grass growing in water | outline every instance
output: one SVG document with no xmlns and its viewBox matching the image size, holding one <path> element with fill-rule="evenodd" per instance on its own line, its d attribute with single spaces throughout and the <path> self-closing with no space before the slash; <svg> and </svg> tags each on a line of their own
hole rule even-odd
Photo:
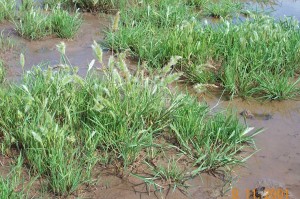
<svg viewBox="0 0 300 199">
<path fill-rule="evenodd" d="M 8 50 L 12 49 L 15 45 L 15 41 L 12 39 L 11 39 L 9 35 L 5 35 L 4 33 L 4 29 L 0 34 L 0 53 L 5 52 L 7 50 Z"/>
<path fill-rule="evenodd" d="M 0 22 L 2 22 L 4 20 L 8 20 L 13 18 L 16 10 L 16 2 L 13 0 L 0 0 Z"/>
<path fill-rule="evenodd" d="M 213 2 L 211 1 L 205 5 L 203 10 L 204 14 L 210 16 L 219 18 L 220 17 L 226 17 L 240 14 L 243 8 L 243 3 L 240 2 L 235 0 L 220 0 L 217 2 Z"/>
<path fill-rule="evenodd" d="M 69 8 L 76 9 L 74 10 L 79 9 L 83 11 L 94 12 L 99 12 L 97 11 L 104 12 L 114 12 L 121 7 L 125 6 L 125 5 L 130 3 L 130 1 L 124 0 L 76 0 L 72 1 L 64 0 L 47 0 L 43 2 L 44 5 L 48 5 L 51 8 L 55 8 L 59 3 L 63 8 L 67 9 L 71 9 Z"/>
<path fill-rule="evenodd" d="M 91 182 L 91 173 L 95 165 L 117 165 L 118 174 L 123 175 L 134 172 L 131 167 L 138 161 L 142 161 L 141 156 L 146 150 L 157 147 L 166 149 L 158 143 L 166 132 L 179 141 L 177 147 L 188 154 L 188 158 L 198 166 L 194 173 L 217 168 L 224 165 L 239 163 L 241 158 L 236 156 L 236 152 L 242 149 L 250 139 L 243 134 L 245 127 L 240 126 L 234 116 L 230 119 L 221 113 L 216 116 L 211 115 L 206 112 L 201 112 L 203 120 L 197 120 L 199 114 L 194 114 L 190 116 L 185 113 L 193 110 L 197 107 L 204 107 L 187 95 L 173 93 L 168 89 L 168 85 L 177 80 L 181 74 L 175 73 L 170 73 L 173 65 L 178 61 L 178 57 L 174 58 L 161 70 L 145 75 L 145 71 L 140 69 L 134 74 L 130 73 L 124 60 L 126 54 L 120 54 L 117 58 L 111 57 L 102 77 L 93 72 L 94 60 L 90 63 L 87 76 L 83 77 L 78 76 L 76 68 L 63 62 L 62 67 L 57 70 L 46 68 L 36 67 L 24 74 L 23 81 L 18 85 L 1 86 L 0 93 L 0 121 L 1 133 L 5 142 L 3 146 L 14 147 L 24 155 L 27 167 L 32 175 L 37 174 L 43 178 L 47 183 L 48 190 L 55 195 L 64 196 L 71 194 L 80 186 Z M 177 186 L 181 185 L 183 175 L 173 161 L 167 168 L 158 168 L 160 174 L 155 177 L 167 181 Z M 196 145 L 190 145 L 188 150 L 178 136 L 184 138 L 184 134 L 198 135 L 197 129 L 203 130 L 201 135 L 209 138 L 202 140 L 198 139 Z M 99 62 L 103 64 L 101 49 L 95 42 L 93 46 Z M 185 129 L 185 121 L 181 117 L 189 117 L 193 123 L 194 128 Z M 209 163 L 201 158 L 200 150 L 205 151 L 210 158 Z M 59 46 L 61 57 L 65 57 L 65 44 Z M 205 150 L 210 143 L 215 143 L 210 151 Z M 186 135 L 189 140 L 183 141 L 189 144 L 193 138 Z M 198 150 L 199 154 L 192 152 Z M 221 153 L 217 156 L 211 155 Z M 219 159 L 214 157 L 223 157 Z"/>
<path fill-rule="evenodd" d="M 28 11 L 23 12 L 21 18 L 19 22 L 15 22 L 16 29 L 17 31 L 22 37 L 33 40 L 40 39 L 52 34 L 51 22 L 49 19 L 49 14 L 44 13 L 43 10 L 39 9 L 32 8 Z"/>
<path fill-rule="evenodd" d="M 61 8 L 58 7 L 54 9 L 51 14 L 51 19 L 53 30 L 53 31 L 58 37 L 63 38 L 73 38 L 79 29 L 82 22 L 81 16 L 77 11 L 74 15 L 70 15 L 67 11 L 61 9 Z"/>
<path fill-rule="evenodd" d="M 15 26 L 18 33 L 23 37 L 28 39 L 35 40 L 41 39 L 49 35 L 54 34 L 61 38 L 73 38 L 82 24 L 81 14 L 77 12 L 75 14 L 71 14 L 57 6 L 50 11 L 51 12 L 38 8 L 37 8 L 30 4 L 27 8 L 22 8 L 20 12 L 20 21 L 18 22 L 14 21 Z"/>
<path fill-rule="evenodd" d="M 300 92 L 297 77 L 299 73 L 299 58 L 298 54 L 300 44 L 299 40 L 300 36 L 299 21 L 289 18 L 277 21 L 271 17 L 262 15 L 254 15 L 242 22 L 237 22 L 222 20 L 217 24 L 212 25 L 198 20 L 196 15 L 183 4 L 169 3 L 157 6 L 151 4 L 133 8 L 122 14 L 118 31 L 111 30 L 107 34 L 106 42 L 113 50 L 122 50 L 129 49 L 133 56 L 149 63 L 153 67 L 159 67 L 174 55 L 182 55 L 183 59 L 179 66 L 186 73 L 186 77 L 192 82 L 199 83 L 203 91 L 209 87 L 217 87 L 226 90 L 229 94 L 245 97 L 253 97 L 259 99 L 280 100 L 298 97 Z M 268 86 L 270 82 L 278 77 L 277 84 Z M 159 22 L 161 17 L 163 22 Z"/>
</svg>

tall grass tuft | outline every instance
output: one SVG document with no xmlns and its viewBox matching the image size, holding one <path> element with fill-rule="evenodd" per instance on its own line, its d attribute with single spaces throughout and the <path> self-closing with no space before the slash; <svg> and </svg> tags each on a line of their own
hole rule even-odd
<svg viewBox="0 0 300 199">
<path fill-rule="evenodd" d="M 39 8 L 31 7 L 28 11 L 25 9 L 21 12 L 20 21 L 18 22 L 14 21 L 16 28 L 17 32 L 23 37 L 32 40 L 36 40 L 41 39 L 54 33 L 57 37 L 64 38 L 73 38 L 81 26 L 82 22 L 81 14 L 77 12 L 75 14 L 71 14 L 68 12 L 60 8 L 60 6 L 57 6 L 50 11 L 50 12 Z"/>
<path fill-rule="evenodd" d="M 19 22 L 14 21 L 16 28 L 17 32 L 23 37 L 32 40 L 41 39 L 51 34 L 52 34 L 52 25 L 50 20 L 49 19 L 49 14 L 44 13 L 43 11 L 44 10 L 31 8 L 29 11 L 23 12 L 21 18 Z"/>
<path fill-rule="evenodd" d="M 251 143 L 252 141 L 251 137 L 244 136 L 245 128 L 241 125 L 240 125 L 238 120 L 231 112 L 212 114 L 208 106 L 204 104 L 199 104 L 196 99 L 187 96 L 184 101 L 185 103 L 176 111 L 174 120 L 170 126 L 174 133 L 180 148 L 187 153 L 187 154 L 194 162 L 194 166 L 199 167 L 193 171 L 193 174 L 197 174 L 198 172 L 209 171 L 229 165 L 234 165 L 243 163 L 244 159 L 238 156 L 241 147 L 246 143 Z"/>
<path fill-rule="evenodd" d="M 230 16 L 239 15 L 243 9 L 243 3 L 240 2 L 235 0 L 220 0 L 216 2 L 211 1 L 205 6 L 203 10 L 204 14 L 209 16 L 219 18 L 219 17 L 223 17 L 225 18 Z"/>
<path fill-rule="evenodd" d="M 0 84 L 4 82 L 6 74 L 6 70 L 4 66 L 4 64 L 2 60 L 0 60 Z"/>
<path fill-rule="evenodd" d="M 59 7 L 53 9 L 51 15 L 51 21 L 52 23 L 53 31 L 58 37 L 63 38 L 73 38 L 79 29 L 82 22 L 81 15 L 77 12 L 73 15 L 69 14 L 67 11 L 63 10 Z"/>
<path fill-rule="evenodd" d="M 96 12 L 100 11 L 103 12 L 114 12 L 127 4 L 128 4 L 132 1 L 118 0 L 76 0 L 72 1 L 66 0 L 47 0 L 43 2 L 44 5 L 48 5 L 50 8 L 54 8 L 59 4 L 65 9 L 80 9 L 81 11 Z"/>
<path fill-rule="evenodd" d="M 14 0 L 0 0 L 0 22 L 2 22 L 4 20 L 9 20 L 14 18 L 16 11 L 16 1 Z"/>
<path fill-rule="evenodd" d="M 24 72 L 22 81 L 19 85 L 13 84 L 0 87 L 0 132 L 6 142 L 5 147 L 14 147 L 24 155 L 27 167 L 32 175 L 40 176 L 47 185 L 48 191 L 57 196 L 67 196 L 71 194 L 84 184 L 92 183 L 92 172 L 95 165 L 103 166 L 112 165 L 116 167 L 117 174 L 124 177 L 134 172 L 133 168 L 136 163 L 151 158 L 148 152 L 145 156 L 145 151 L 158 147 L 167 153 L 168 147 L 162 147 L 159 143 L 166 133 L 177 140 L 176 147 L 187 154 L 187 158 L 200 168 L 194 174 L 223 166 L 232 165 L 242 162 L 236 155 L 251 138 L 243 134 L 245 127 L 239 124 L 235 115 L 228 116 L 224 114 L 210 115 L 206 106 L 199 104 L 189 96 L 184 94 L 171 92 L 169 86 L 180 78 L 182 73 L 172 73 L 172 67 L 180 60 L 179 56 L 174 57 L 160 70 L 147 73 L 144 68 L 139 68 L 135 73 L 131 73 L 126 64 L 124 53 L 111 57 L 101 76 L 93 70 L 94 60 L 90 62 L 86 77 L 82 77 L 77 74 L 77 69 L 68 63 L 65 53 L 65 46 L 62 42 L 58 47 L 61 54 L 61 66 L 56 70 L 50 67 L 46 68 L 39 66 L 35 67 L 30 71 Z M 159 167 L 154 170 L 154 175 L 158 172 L 157 178 L 173 183 L 175 187 L 184 185 L 182 179 L 184 175 L 174 161 L 167 168 Z M 97 60 L 102 63 L 102 49 L 95 41 L 93 47 Z M 24 63 L 24 57 L 21 55 L 21 63 Z"/>
<path fill-rule="evenodd" d="M 1 190 L 0 194 L 0 198 L 6 199 L 10 198 L 14 199 L 21 198 L 25 198 L 26 196 L 25 192 L 24 177 L 22 177 L 22 168 L 23 160 L 22 156 L 20 156 L 16 159 L 16 163 L 15 165 L 11 165 L 11 171 L 5 176 L 0 176 L 0 190 Z"/>
</svg>

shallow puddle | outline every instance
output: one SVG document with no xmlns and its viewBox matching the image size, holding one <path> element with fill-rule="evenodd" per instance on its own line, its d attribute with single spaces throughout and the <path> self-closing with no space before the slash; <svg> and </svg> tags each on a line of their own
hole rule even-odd
<svg viewBox="0 0 300 199">
<path fill-rule="evenodd" d="M 212 108 L 217 104 L 219 105 L 215 109 L 222 109 L 228 107 L 236 109 L 238 114 L 246 109 L 253 114 L 253 118 L 246 119 L 247 126 L 258 128 L 264 128 L 263 132 L 255 136 L 256 144 L 259 151 L 246 161 L 246 168 L 235 169 L 235 174 L 240 177 L 234 187 L 239 190 L 241 198 L 246 198 L 246 189 L 254 189 L 258 181 L 263 180 L 275 181 L 283 185 L 287 188 L 289 192 L 293 194 L 295 198 L 300 198 L 300 138 L 300 101 L 269 102 L 267 103 L 249 102 L 239 99 L 235 99 L 232 101 L 222 101 L 218 103 L 218 98 L 206 98 Z M 271 115 L 266 121 L 264 117 L 258 117 L 256 116 Z M 241 115 L 241 122 L 245 121 Z"/>
<path fill-rule="evenodd" d="M 63 41 L 66 45 L 66 53 L 72 65 L 79 67 L 79 74 L 84 75 L 88 67 L 88 65 L 94 57 L 91 45 L 94 40 L 99 41 L 103 40 L 104 35 L 103 31 L 110 25 L 110 16 L 106 15 L 101 15 L 101 16 L 89 14 L 83 14 L 83 23 L 77 35 L 71 40 L 65 40 L 53 37 L 49 37 L 36 41 L 30 41 L 19 37 L 14 29 L 13 24 L 7 23 L 0 26 L 0 31 L 4 30 L 4 33 L 9 35 L 14 40 L 16 44 L 13 50 L 7 52 L 2 56 L 5 62 L 8 66 L 8 78 L 13 80 L 18 79 L 22 76 L 22 71 L 19 60 L 19 56 L 21 52 L 25 55 L 25 70 L 29 69 L 33 66 L 43 63 L 47 65 L 55 65 L 59 64 L 60 56 L 56 48 L 56 45 Z M 112 54 L 108 52 L 104 54 L 104 63 L 107 63 L 109 56 Z M 96 62 L 95 67 L 100 67 Z"/>
<path fill-rule="evenodd" d="M 269 6 L 266 6 L 266 9 L 272 11 L 271 15 L 272 15 L 278 18 L 282 18 L 284 16 L 291 16 L 296 17 L 299 21 L 300 19 L 300 1 L 298 0 L 279 0 L 281 1 L 276 1 Z"/>
</svg>

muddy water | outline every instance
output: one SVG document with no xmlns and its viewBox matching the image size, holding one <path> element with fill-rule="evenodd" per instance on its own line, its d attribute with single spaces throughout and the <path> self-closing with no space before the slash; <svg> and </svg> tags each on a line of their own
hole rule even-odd
<svg viewBox="0 0 300 199">
<path fill-rule="evenodd" d="M 9 79 L 21 79 L 22 71 L 19 61 L 19 56 L 21 52 L 25 55 L 25 69 L 27 70 L 34 66 L 42 63 L 48 65 L 54 65 L 59 64 L 60 56 L 56 49 L 56 45 L 61 42 L 65 42 L 67 47 L 66 53 L 73 66 L 78 66 L 80 74 L 84 75 L 87 69 L 88 64 L 94 59 L 93 52 L 91 46 L 94 40 L 99 41 L 103 40 L 104 35 L 103 31 L 110 25 L 110 17 L 106 15 L 101 15 L 101 16 L 89 14 L 84 14 L 83 17 L 84 22 L 75 38 L 71 40 L 60 39 L 55 37 L 48 37 L 38 41 L 30 41 L 19 37 L 14 29 L 13 25 L 9 23 L 4 24 L 0 26 L 0 31 L 4 30 L 4 34 L 9 34 L 12 39 L 16 41 L 16 44 L 13 50 L 6 53 L 2 56 L 5 62 L 8 66 L 8 75 Z M 106 63 L 111 53 L 107 52 L 104 55 L 104 63 Z M 100 67 L 96 63 L 95 67 Z"/>
<path fill-rule="evenodd" d="M 273 11 L 272 14 L 274 16 L 280 18 L 283 16 L 291 16 L 296 17 L 299 21 L 300 19 L 300 1 L 298 0 L 280 0 L 282 1 L 277 1 L 271 6 L 267 6 L 268 9 L 272 11 Z"/>
<path fill-rule="evenodd" d="M 237 109 L 238 113 L 246 109 L 250 111 L 254 116 L 254 118 L 246 120 L 247 125 L 257 128 L 264 128 L 264 132 L 255 137 L 257 148 L 260 150 L 248 160 L 247 159 L 246 168 L 240 168 L 235 170 L 235 174 L 240 178 L 234 186 L 240 191 L 241 198 L 246 198 L 246 190 L 255 188 L 258 181 L 263 180 L 268 180 L 273 182 L 277 182 L 283 185 L 293 194 L 295 198 L 300 198 L 300 116 L 300 101 L 270 102 L 266 103 L 250 102 L 244 101 L 240 99 L 236 99 L 232 101 L 221 101 L 216 109 L 220 109 L 230 107 Z M 216 105 L 218 100 L 217 98 L 208 98 L 207 100 L 212 107 Z M 271 115 L 271 118 L 259 117 L 264 115 Z"/>
<path fill-rule="evenodd" d="M 300 1 L 298 0 L 270 0 L 269 3 L 249 3 L 249 5 L 253 8 L 258 8 L 258 10 L 264 9 L 266 11 L 270 12 L 271 15 L 277 18 L 281 18 L 285 16 L 291 16 L 296 17 L 299 21 L 300 19 Z"/>
</svg>

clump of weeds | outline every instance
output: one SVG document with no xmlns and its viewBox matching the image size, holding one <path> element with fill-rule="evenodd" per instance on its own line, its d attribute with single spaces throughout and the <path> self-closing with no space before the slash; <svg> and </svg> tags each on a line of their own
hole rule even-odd
<svg viewBox="0 0 300 199">
<path fill-rule="evenodd" d="M 76 12 L 74 15 L 70 15 L 67 11 L 63 10 L 59 7 L 53 9 L 51 15 L 51 20 L 53 32 L 59 37 L 62 38 L 73 38 L 79 29 L 82 22 L 81 16 L 80 13 Z"/>
<path fill-rule="evenodd" d="M 23 37 L 31 40 L 35 40 L 43 38 L 53 33 L 52 32 L 51 22 L 49 19 L 49 15 L 48 13 L 44 13 L 43 11 L 44 10 L 31 8 L 30 10 L 22 13 L 21 16 L 20 20 L 18 22 L 14 21 L 16 28 L 17 32 Z"/>
<path fill-rule="evenodd" d="M 41 39 L 47 36 L 54 34 L 58 37 L 63 38 L 73 38 L 82 24 L 81 14 L 77 12 L 72 14 L 64 10 L 59 6 L 57 6 L 49 11 L 50 10 L 45 10 L 37 7 L 33 4 L 27 3 L 29 4 L 22 4 L 19 14 L 20 20 L 13 20 L 17 31 L 22 37 L 32 40 L 36 40 Z"/>
<path fill-rule="evenodd" d="M 169 144 L 187 154 L 187 158 L 198 168 L 193 173 L 195 174 L 225 166 L 239 164 L 243 160 L 236 155 L 246 144 L 251 142 L 252 137 L 247 137 L 244 126 L 240 125 L 235 115 L 226 115 L 230 112 L 214 114 L 210 114 L 207 107 L 197 102 L 188 95 L 170 91 L 168 86 L 181 77 L 182 73 L 172 73 L 172 68 L 181 58 L 177 56 L 172 58 L 162 69 L 146 74 L 144 68 L 140 67 L 135 73 L 131 73 L 126 64 L 124 52 L 110 59 L 107 65 L 103 63 L 101 47 L 96 42 L 92 45 L 98 62 L 106 68 L 101 76 L 92 68 L 97 61 L 93 59 L 89 65 L 87 74 L 84 78 L 77 74 L 77 68 L 72 66 L 65 55 L 66 47 L 64 43 L 59 44 L 58 48 L 61 55 L 61 63 L 58 69 L 48 68 L 37 66 L 23 74 L 23 80 L 18 84 L 11 84 L 0 87 L 0 121 L 1 133 L 6 148 L 14 148 L 23 155 L 26 167 L 31 176 L 36 176 L 43 179 L 49 192 L 56 196 L 67 196 L 75 192 L 80 186 L 92 184 L 92 172 L 95 165 L 118 165 L 120 175 L 134 172 L 131 168 L 141 157 L 146 155 L 145 151 L 154 147 L 159 146 L 158 141 L 166 132 L 177 141 Z M 175 160 L 169 162 L 167 166 L 157 166 L 152 169 L 155 179 L 161 179 L 175 188 L 184 186 L 184 174 Z M 21 65 L 24 66 L 25 59 L 21 55 Z M 165 146 L 160 146 L 160 150 L 166 150 Z M 147 160 L 154 157 L 143 157 Z M 144 177 L 146 184 L 148 179 Z"/>
<path fill-rule="evenodd" d="M 191 5 L 194 6 L 199 9 L 199 8 L 202 9 L 206 6 L 209 1 L 207 0 L 186 0 L 187 5 Z"/>
<path fill-rule="evenodd" d="M 4 66 L 4 64 L 2 60 L 0 60 L 0 84 L 2 84 L 4 82 L 6 74 L 6 70 Z"/>
<path fill-rule="evenodd" d="M 211 1 L 205 5 L 204 10 L 203 9 L 204 14 L 209 16 L 218 18 L 221 17 L 227 17 L 240 14 L 243 9 L 243 3 L 240 2 L 235 0 L 222 0 L 215 2 Z"/>
<path fill-rule="evenodd" d="M 193 160 L 193 164 L 197 167 L 192 173 L 194 175 L 200 172 L 213 170 L 230 165 L 235 165 L 243 163 L 246 160 L 238 156 L 241 147 L 246 143 L 251 144 L 253 141 L 251 136 L 245 136 L 250 129 L 243 127 L 245 126 L 240 125 L 238 119 L 229 112 L 227 114 L 222 113 L 212 114 L 208 106 L 204 104 L 199 104 L 196 99 L 190 97 L 186 97 L 182 106 L 178 108 L 174 115 L 174 119 L 171 125 L 171 128 L 177 140 L 178 146 Z M 189 107 L 195 107 L 192 109 Z"/>
<path fill-rule="evenodd" d="M 15 164 L 11 166 L 10 172 L 8 174 L 4 176 L 0 176 L 0 190 L 1 190 L 0 194 L 0 198 L 6 199 L 10 198 L 15 199 L 20 198 L 24 198 L 28 195 L 26 192 L 26 188 L 28 191 L 29 187 L 30 189 L 31 183 L 26 184 L 28 185 L 24 185 L 24 178 L 22 177 L 22 173 L 23 157 L 20 155 L 16 160 Z"/>
<path fill-rule="evenodd" d="M 2 32 L 1 30 L 0 37 L 0 50 L 1 48 L 0 53 L 1 53 L 11 49 L 14 48 L 15 44 L 15 41 L 9 37 L 11 36 L 9 35 L 4 34 L 4 29 Z"/>
<path fill-rule="evenodd" d="M 96 12 L 115 12 L 119 9 L 130 3 L 131 3 L 131 1 L 119 0 L 76 0 L 72 1 L 66 0 L 47 0 L 43 2 L 44 5 L 48 5 L 50 8 L 54 8 L 59 4 L 65 9 L 70 9 L 70 8 L 74 10 L 80 9 L 81 11 Z M 135 1 L 132 2 L 136 3 Z"/>
<path fill-rule="evenodd" d="M 243 21 L 224 20 L 222 17 L 217 24 L 209 24 L 206 20 L 202 21 L 183 3 L 162 4 L 158 6 L 150 4 L 130 9 L 121 14 L 118 30 L 112 28 L 107 32 L 106 43 L 111 49 L 118 51 L 129 50 L 132 56 L 148 62 L 148 66 L 156 68 L 164 64 L 174 55 L 184 57 L 177 66 L 191 82 L 198 83 L 198 89 L 204 91 L 213 88 L 221 89 L 234 96 L 267 100 L 281 100 L 299 97 L 299 86 L 297 78 L 299 74 L 299 58 L 298 53 L 300 45 L 299 41 L 300 35 L 299 22 L 292 18 L 277 20 L 269 16 L 258 14 L 252 14 Z M 278 78 L 277 84 L 268 86 L 268 80 Z"/>
<path fill-rule="evenodd" d="M 14 18 L 16 10 L 16 4 L 15 0 L 0 0 L 0 22 L 2 22 L 4 20 L 9 20 Z"/>
</svg>

